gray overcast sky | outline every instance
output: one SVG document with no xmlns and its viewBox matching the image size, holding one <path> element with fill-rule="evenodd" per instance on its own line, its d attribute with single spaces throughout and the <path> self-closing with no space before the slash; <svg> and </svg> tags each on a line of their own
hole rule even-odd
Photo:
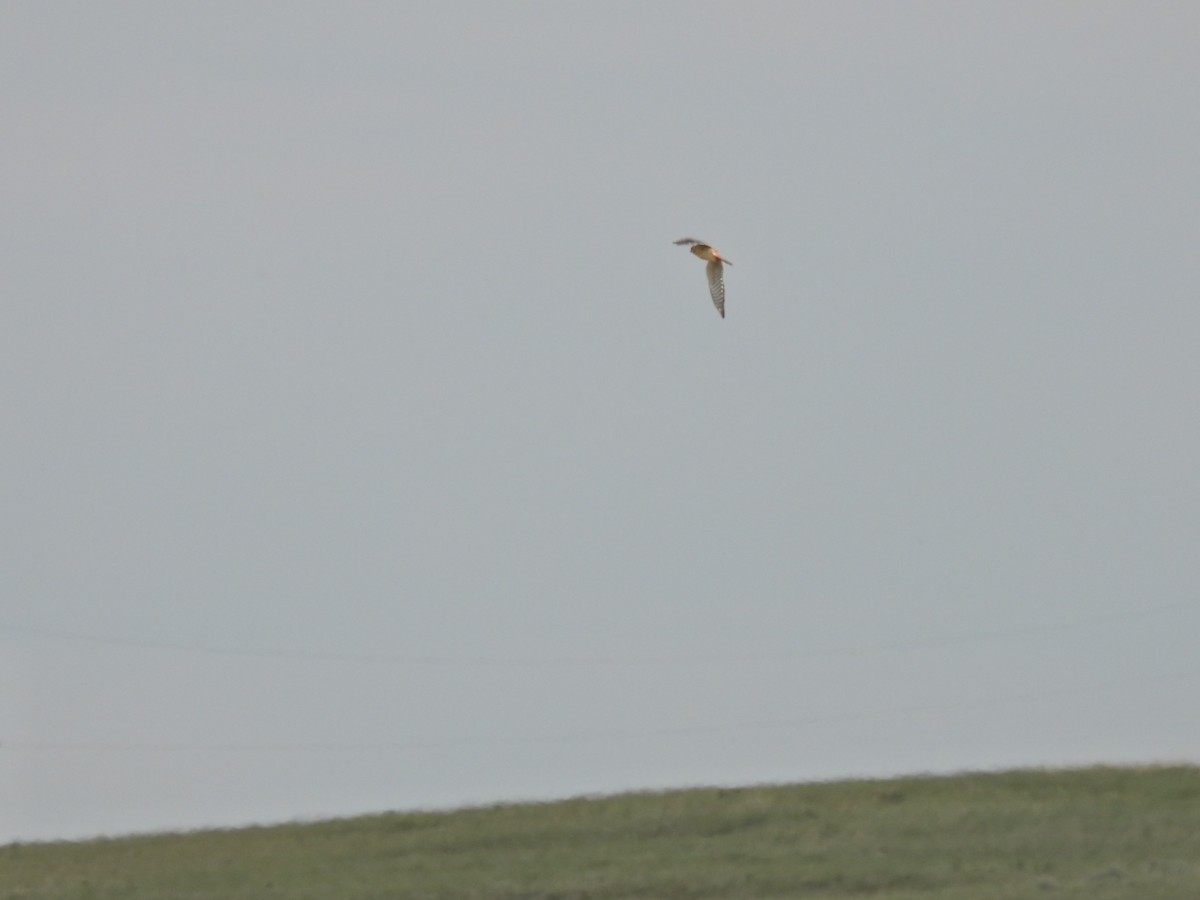
<svg viewBox="0 0 1200 900">
<path fill-rule="evenodd" d="M 1198 760 L 1200 261 L 1200 6 L 1192 2 L 687 3 L 5 3 L 0 8 L 3 455 L 0 472 L 0 841 L 214 825 L 640 788 L 1104 761 Z M 726 321 L 711 308 L 702 263 L 670 242 L 686 235 L 710 241 L 729 257 Z"/>
</svg>

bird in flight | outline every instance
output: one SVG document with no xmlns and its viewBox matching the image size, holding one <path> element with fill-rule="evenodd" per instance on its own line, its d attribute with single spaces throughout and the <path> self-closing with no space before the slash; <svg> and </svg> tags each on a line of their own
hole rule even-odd
<svg viewBox="0 0 1200 900">
<path fill-rule="evenodd" d="M 707 261 L 706 271 L 711 295 L 714 304 L 721 317 L 725 318 L 724 305 L 724 298 L 725 292 L 723 276 L 723 265 L 732 264 L 710 245 L 692 238 L 684 238 L 673 242 L 677 245 L 686 245 L 690 247 L 690 252 L 698 257 Z"/>
</svg>

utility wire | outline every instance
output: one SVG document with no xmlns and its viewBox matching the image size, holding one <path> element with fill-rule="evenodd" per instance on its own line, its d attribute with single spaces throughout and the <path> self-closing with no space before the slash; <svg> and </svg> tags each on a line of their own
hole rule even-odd
<svg viewBox="0 0 1200 900">
<path fill-rule="evenodd" d="M 982 709 L 1012 703 L 1036 703 L 1061 697 L 1103 693 L 1155 684 L 1198 679 L 1200 672 L 1175 671 L 1127 678 L 939 702 L 920 703 L 844 713 L 818 713 L 765 720 L 718 723 L 706 723 L 648 728 L 575 732 L 526 736 L 482 735 L 433 740 L 343 741 L 191 742 L 98 742 L 11 740 L 0 743 L 0 754 L 6 749 L 33 752 L 77 751 L 84 752 L 229 752 L 241 753 L 320 752 L 363 752 L 440 750 L 468 746 L 520 746 L 568 743 L 594 743 L 680 736 L 696 736 L 744 732 L 775 731 L 900 717 L 909 718 L 927 714 Z"/>
<path fill-rule="evenodd" d="M 924 649 L 1007 640 L 1096 627 L 1112 623 L 1145 619 L 1200 609 L 1199 603 L 1176 602 L 1142 609 L 1002 629 L 982 630 L 951 635 L 812 649 L 762 652 L 744 651 L 666 655 L 522 656 L 432 655 L 331 651 L 312 649 L 243 648 L 118 635 L 108 635 L 0 621 L 0 631 L 19 636 L 149 650 L 165 650 L 202 655 L 265 659 L 364 663 L 423 666 L 547 667 L 569 667 L 642 665 L 651 666 L 783 661 L 798 659 L 818 659 Z"/>
</svg>

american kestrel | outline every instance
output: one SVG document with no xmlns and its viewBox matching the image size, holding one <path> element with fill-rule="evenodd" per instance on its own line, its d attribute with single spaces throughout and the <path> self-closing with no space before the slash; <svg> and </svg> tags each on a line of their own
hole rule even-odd
<svg viewBox="0 0 1200 900">
<path fill-rule="evenodd" d="M 710 245 L 692 238 L 685 238 L 674 241 L 676 245 L 690 245 L 690 252 L 698 257 L 707 261 L 706 271 L 711 295 L 714 304 L 721 317 L 725 318 L 724 305 L 724 297 L 725 293 L 723 275 L 723 265 L 732 264 Z"/>
</svg>

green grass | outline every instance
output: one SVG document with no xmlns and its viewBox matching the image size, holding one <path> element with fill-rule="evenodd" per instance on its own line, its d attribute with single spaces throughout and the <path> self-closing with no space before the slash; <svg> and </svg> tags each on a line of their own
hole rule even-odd
<svg viewBox="0 0 1200 900">
<path fill-rule="evenodd" d="M 1200 768 L 1182 766 L 1014 772 L 730 789 L 700 789 L 431 813 L 399 813 L 307 824 L 0 847 L 0 897 L 4 900 L 106 900 L 110 898 L 312 898 L 318 900 L 379 900 L 383 898 L 504 898 L 508 900 L 606 900 L 620 898 L 825 898 L 1019 900 L 1030 898 L 1193 900 L 1200 898 Z"/>
</svg>

